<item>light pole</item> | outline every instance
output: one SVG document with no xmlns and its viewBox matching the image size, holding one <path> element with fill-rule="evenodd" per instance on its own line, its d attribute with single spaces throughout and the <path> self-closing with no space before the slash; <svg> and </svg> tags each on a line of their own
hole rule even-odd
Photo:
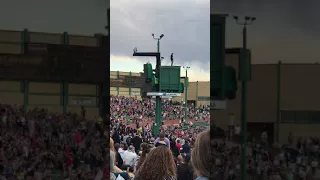
<svg viewBox="0 0 320 180">
<path fill-rule="evenodd" d="M 107 26 L 106 24 L 105 28 L 108 32 L 108 37 L 110 33 L 110 9 L 111 8 L 107 9 L 107 19 L 106 17 L 107 21 Z"/>
<path fill-rule="evenodd" d="M 153 39 L 157 40 L 157 52 L 160 53 L 160 41 L 164 36 L 164 34 L 162 34 L 158 37 L 160 38 L 155 38 L 155 36 L 153 32 L 152 35 Z"/>
<path fill-rule="evenodd" d="M 156 120 L 154 126 L 156 134 L 157 135 L 159 135 L 159 131 L 161 124 L 162 126 L 161 119 L 161 111 L 162 107 L 161 98 L 160 96 L 156 96 Z M 156 74 L 158 74 L 158 77 L 156 77 L 158 80 L 158 92 L 161 92 L 161 85 L 160 74 L 160 70 L 161 64 L 158 64 L 157 62 L 156 69 Z M 153 39 L 157 40 L 157 52 L 160 53 L 160 40 L 165 36 L 162 34 L 158 37 L 160 38 L 155 38 L 154 34 L 152 32 L 152 35 Z"/>
<path fill-rule="evenodd" d="M 246 98 L 247 85 L 248 77 L 241 77 L 241 86 L 242 90 L 241 101 L 241 134 L 242 138 L 241 155 L 241 180 L 246 180 L 246 166 L 247 160 L 246 155 L 247 135 L 247 112 L 246 105 L 247 105 L 246 101 L 247 97 Z M 234 16 L 235 21 L 236 20 L 237 24 L 243 26 L 243 46 L 244 56 L 243 58 L 244 62 L 238 62 L 241 63 L 249 63 L 248 59 L 247 50 L 247 26 L 253 24 L 253 22 L 257 19 L 254 17 L 245 16 L 243 21 L 239 20 L 238 16 Z M 251 72 L 242 72 L 247 70 L 249 69 L 239 69 L 240 73 L 244 74 L 248 74 Z M 242 66 L 238 66 L 241 67 L 245 67 L 249 64 Z"/>
<path fill-rule="evenodd" d="M 109 66 L 110 58 L 109 60 L 110 54 L 110 8 L 106 10 L 106 24 L 105 29 L 107 32 L 108 40 L 108 44 L 104 45 L 103 46 L 105 52 L 107 52 L 103 54 L 107 57 L 104 57 L 103 69 L 104 71 L 104 81 L 102 84 L 102 89 L 101 102 L 102 108 L 100 108 L 100 113 L 101 117 L 106 124 L 110 121 L 109 117 L 110 111 L 109 105 L 110 99 L 110 94 L 109 90 L 110 82 L 109 72 L 110 72 Z"/>
<path fill-rule="evenodd" d="M 189 68 L 190 70 L 190 67 L 188 66 L 183 66 L 183 67 L 185 70 L 186 75 L 185 76 L 185 122 L 187 122 L 187 117 L 188 119 L 187 112 L 187 106 L 188 98 L 187 100 L 188 96 L 188 79 L 187 79 L 188 77 L 187 72 Z"/>
<path fill-rule="evenodd" d="M 233 140 L 234 134 L 234 124 L 235 118 L 234 113 L 230 113 L 229 116 L 229 125 L 228 123 L 229 131 L 229 138 L 228 136 L 229 140 Z"/>
</svg>

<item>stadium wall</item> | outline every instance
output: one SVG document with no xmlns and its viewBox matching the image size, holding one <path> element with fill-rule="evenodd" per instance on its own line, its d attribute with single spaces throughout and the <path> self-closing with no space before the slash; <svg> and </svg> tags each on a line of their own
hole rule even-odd
<svg viewBox="0 0 320 180">
<path fill-rule="evenodd" d="M 16 78 L 9 77 L 5 72 L 11 68 L 9 67 L 14 67 L 32 64 L 39 64 L 43 58 L 41 53 L 46 52 L 43 46 L 34 46 L 31 52 L 39 52 L 39 56 L 31 56 L 25 55 L 26 51 L 26 48 L 31 48 L 25 44 L 41 44 L 74 45 L 90 47 L 96 47 L 100 46 L 101 40 L 98 35 L 92 36 L 70 35 L 66 32 L 62 33 L 52 33 L 30 32 L 26 29 L 22 30 L 23 31 L 0 30 L 0 67 L 3 74 L 1 74 L 0 87 L 0 103 L 22 105 L 27 109 L 35 108 L 35 107 L 48 109 L 49 111 L 58 112 L 80 112 L 82 106 L 84 106 L 87 112 L 88 117 L 93 116 L 97 116 L 99 113 L 99 109 L 100 85 L 96 84 L 78 84 L 58 82 L 54 83 L 23 80 L 11 80 L 14 79 L 28 79 L 28 77 Z M 18 76 L 20 72 L 15 72 Z"/>
<path fill-rule="evenodd" d="M 198 81 L 194 82 L 189 82 L 188 91 L 187 96 L 188 94 L 188 104 L 194 103 L 197 107 L 205 105 L 210 105 L 210 82 L 208 81 Z M 179 101 L 184 101 L 185 97 L 185 93 L 182 93 L 180 97 L 177 97 L 173 98 L 174 100 Z M 184 82 L 184 80 L 181 81 Z"/>
<path fill-rule="evenodd" d="M 128 72 L 115 71 L 111 71 L 110 74 L 110 95 L 126 96 L 127 97 L 136 96 L 137 98 L 141 98 L 141 90 L 142 82 L 141 75 L 140 73 Z"/>
<path fill-rule="evenodd" d="M 86 117 L 91 117 L 98 116 L 99 112 L 99 86 L 94 84 L 90 84 L 54 83 L 40 82 L 20 81 L 8 81 L 0 80 L 0 103 L 7 104 L 14 104 L 23 106 L 27 109 L 39 108 L 43 108 L 47 109 L 52 112 L 56 112 L 60 113 L 65 112 L 71 112 L 80 114 L 82 105 L 85 108 L 88 116 Z"/>
<path fill-rule="evenodd" d="M 308 137 L 318 135 L 320 126 L 320 86 L 318 82 L 318 77 L 320 77 L 320 64 L 257 64 L 252 66 L 252 80 L 248 83 L 247 92 L 247 110 L 248 132 L 253 135 L 261 135 L 261 131 L 265 130 L 270 126 L 273 133 L 269 134 L 269 137 L 275 140 L 278 135 L 280 143 L 286 143 L 290 131 L 297 137 Z M 211 111 L 211 120 L 220 127 L 224 129 L 228 129 L 229 119 L 229 114 L 232 113 L 235 115 L 235 124 L 240 124 L 241 90 L 241 84 L 239 80 L 237 96 L 235 100 L 228 101 L 226 110 L 216 111 Z M 236 50 L 227 52 L 226 64 L 238 69 L 238 55 Z M 279 120 L 279 128 L 277 128 L 277 119 Z M 279 119 L 277 113 L 279 109 Z"/>
<path fill-rule="evenodd" d="M 126 72 L 116 71 L 111 71 L 110 74 L 110 95 L 126 96 L 129 97 L 135 96 L 139 98 L 141 98 L 141 88 L 143 83 L 143 79 L 142 78 L 141 73 Z M 208 81 L 199 81 L 195 82 L 189 82 L 188 93 L 188 102 L 189 104 L 193 103 L 197 106 L 205 105 L 209 105 L 210 103 L 210 82 Z M 180 97 L 176 97 L 172 100 L 179 101 L 184 101 L 185 97 L 185 96 L 184 92 Z M 185 82 L 183 78 L 181 78 L 181 82 Z"/>
</svg>

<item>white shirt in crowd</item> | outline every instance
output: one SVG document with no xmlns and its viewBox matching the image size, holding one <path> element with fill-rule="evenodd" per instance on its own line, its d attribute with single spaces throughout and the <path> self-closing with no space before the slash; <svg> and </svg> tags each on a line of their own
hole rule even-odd
<svg viewBox="0 0 320 180">
<path fill-rule="evenodd" d="M 267 140 L 268 137 L 267 132 L 262 132 L 261 136 L 262 140 Z"/>
<path fill-rule="evenodd" d="M 120 148 L 118 151 L 123 161 L 124 165 L 127 165 L 134 166 L 135 163 L 138 158 L 138 155 L 137 154 L 130 151 L 126 150 L 125 151 Z"/>
<path fill-rule="evenodd" d="M 241 127 L 238 125 L 236 126 L 235 127 L 235 133 L 236 135 L 240 135 L 241 131 Z"/>
<path fill-rule="evenodd" d="M 3 116 L 2 117 L 2 123 L 5 124 L 7 123 L 7 116 L 5 115 Z"/>
</svg>

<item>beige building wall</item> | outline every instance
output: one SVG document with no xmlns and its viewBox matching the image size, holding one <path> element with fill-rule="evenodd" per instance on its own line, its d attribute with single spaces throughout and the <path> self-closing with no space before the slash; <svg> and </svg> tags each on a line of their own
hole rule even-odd
<svg viewBox="0 0 320 180">
<path fill-rule="evenodd" d="M 21 44 L 23 40 L 23 31 L 1 30 L 0 31 L 0 53 L 9 54 L 19 54 L 23 53 L 23 44 Z M 31 32 L 30 30 L 29 35 L 29 39 L 30 43 L 35 43 L 56 44 L 62 44 L 63 42 L 63 32 L 59 33 L 51 33 L 35 32 Z M 98 46 L 100 41 L 97 37 L 93 36 L 70 35 L 69 35 L 69 44 L 72 45 L 89 46 L 93 47 Z"/>
<path fill-rule="evenodd" d="M 0 103 L 6 104 L 10 104 L 23 105 L 24 101 L 24 95 L 22 91 L 21 90 L 21 83 L 18 81 L 0 81 Z"/>
<path fill-rule="evenodd" d="M 49 83 L 29 82 L 27 91 L 24 90 L 22 81 L 6 81 L 0 80 L 0 103 L 15 104 L 26 105 L 29 109 L 37 107 L 42 108 L 42 107 L 54 112 L 62 112 L 62 87 L 61 83 Z M 28 38 L 31 43 L 58 44 L 63 44 L 64 33 L 49 33 L 21 31 L 16 31 L 0 30 L 0 54 L 20 54 L 24 52 L 23 36 L 24 32 L 28 32 Z M 78 111 L 79 108 L 73 106 L 74 101 L 77 106 L 81 107 L 81 105 L 88 106 L 87 115 L 98 115 L 97 102 L 97 97 L 98 89 L 96 85 L 69 84 L 69 105 L 68 109 L 72 111 Z M 72 45 L 89 46 L 94 47 L 99 45 L 100 41 L 99 37 L 91 36 L 69 35 L 69 44 Z M 10 62 L 28 61 L 28 63 L 37 64 L 43 59 L 34 57 L 25 56 L 23 59 L 12 56 Z M 2 56 L 2 61 L 7 61 L 9 60 Z"/>
<path fill-rule="evenodd" d="M 29 85 L 29 93 L 45 93 L 56 94 L 60 94 L 61 88 L 61 84 L 59 83 L 44 83 L 34 82 L 30 82 Z"/>
<path fill-rule="evenodd" d="M 320 76 L 320 65 L 316 64 L 282 64 L 280 67 L 280 78 L 281 82 L 280 91 L 280 111 L 319 111 L 319 121 L 314 124 L 307 123 L 302 122 L 288 123 L 283 122 L 280 117 L 279 136 L 280 143 L 286 143 L 289 132 L 293 132 L 295 137 L 302 137 L 319 136 L 320 134 L 318 129 L 320 126 L 320 94 L 320 85 L 317 83 Z M 277 83 L 277 64 L 258 64 L 256 65 L 252 65 L 252 80 L 247 85 L 247 119 L 248 123 L 273 123 L 274 129 L 274 134 L 276 131 L 277 109 L 277 92 L 278 88 Z M 213 122 L 218 126 L 227 129 L 229 122 L 229 114 L 232 113 L 235 115 L 235 124 L 241 124 L 240 121 L 241 116 L 240 112 L 241 104 L 241 84 L 239 80 L 237 95 L 236 99 L 227 101 L 227 110 L 217 110 L 211 111 L 211 117 Z M 226 64 L 232 66 L 238 71 L 238 54 L 234 53 L 230 53 L 226 55 Z M 305 115 L 306 120 L 313 117 Z"/>
<path fill-rule="evenodd" d="M 254 65 L 252 68 L 252 80 L 248 83 L 247 88 L 247 118 L 248 122 L 275 122 L 276 118 L 277 92 L 276 65 Z M 213 111 L 212 117 L 217 125 L 225 129 L 228 127 L 230 113 L 234 114 L 235 118 L 235 123 L 240 125 L 240 120 L 241 112 L 240 114 L 241 102 L 241 84 L 239 81 L 238 86 L 238 90 L 236 95 L 236 99 L 227 101 L 227 109 L 223 110 Z M 268 76 L 265 75 L 268 74 Z"/>
<path fill-rule="evenodd" d="M 31 43 L 38 43 L 55 44 L 62 44 L 62 34 L 47 33 L 31 32 L 29 34 L 29 39 Z"/>
<path fill-rule="evenodd" d="M 135 79 L 141 77 L 141 73 L 133 72 L 128 72 L 114 71 L 110 71 L 110 95 L 115 95 L 130 97 L 134 97 L 141 98 L 141 88 L 136 86 L 131 87 L 126 83 L 125 82 L 126 77 L 129 76 L 130 78 L 130 76 Z"/>
<path fill-rule="evenodd" d="M 61 93 L 61 88 L 62 88 L 60 83 L 55 83 L 35 82 L 29 82 L 28 99 L 28 109 L 40 108 L 44 108 L 51 112 L 56 112 L 60 113 L 62 112 Z"/>
<path fill-rule="evenodd" d="M 98 93 L 98 86 L 95 84 L 69 84 L 68 87 L 68 108 L 67 106 L 68 112 L 71 112 L 79 114 L 81 113 L 81 106 L 84 106 L 86 111 L 87 115 L 88 118 L 92 118 L 98 116 L 99 114 L 99 108 L 98 110 L 97 105 L 98 97 L 97 99 Z"/>
<path fill-rule="evenodd" d="M 188 93 L 188 101 L 195 101 L 197 106 L 204 105 L 209 105 L 210 103 L 210 82 L 208 81 L 206 82 L 189 82 Z M 141 76 L 141 73 L 129 72 L 114 71 L 110 71 L 110 80 L 115 84 L 109 84 L 111 85 L 110 90 L 110 95 L 129 96 L 135 96 L 140 99 L 140 92 L 141 92 L 140 88 L 131 88 L 131 95 L 130 94 L 130 88 L 128 87 L 123 87 L 122 83 L 117 83 L 118 76 L 130 76 L 128 75 L 135 76 Z M 185 95 L 183 92 L 180 97 L 174 97 L 173 100 L 176 101 L 184 101 L 185 97 Z M 181 82 L 184 83 L 184 78 L 181 78 Z M 117 84 L 119 85 L 119 87 L 115 87 L 118 85 L 114 85 Z M 119 81 L 121 81 L 120 78 Z"/>
<path fill-rule="evenodd" d="M 320 136 L 319 127 L 320 129 L 320 94 L 319 96 L 320 88 L 319 80 L 320 74 L 320 64 L 281 64 L 281 81 L 280 106 L 282 111 L 287 111 L 296 112 L 303 111 L 298 115 L 292 116 L 292 121 L 298 121 L 300 122 L 287 123 L 284 121 L 291 121 L 289 117 L 282 116 L 282 123 L 280 127 L 280 137 L 282 141 L 286 141 L 285 136 L 286 138 L 291 131 L 297 139 L 298 137 L 307 138 L 311 136 Z M 313 122 L 307 122 L 313 119 Z M 308 113 L 312 111 L 315 113 Z"/>
<path fill-rule="evenodd" d="M 306 139 L 310 137 L 319 137 L 320 133 L 319 131 L 320 125 L 320 124 L 302 124 L 286 123 L 282 123 L 280 124 L 280 128 L 279 139 L 280 143 L 285 143 L 287 142 L 289 133 L 292 132 L 295 138 L 294 141 L 295 141 L 300 137 L 304 139 Z"/>
<path fill-rule="evenodd" d="M 199 81 L 197 82 L 189 82 L 188 91 L 188 101 L 195 101 L 196 105 L 197 106 L 206 105 L 210 105 L 210 82 L 208 81 L 203 82 Z M 173 98 L 174 101 L 184 101 L 185 97 L 185 93 L 181 93 L 181 95 L 182 96 Z M 184 82 L 184 79 L 182 79 L 181 82 Z M 186 90 L 185 88 L 184 90 Z M 207 98 L 204 98 L 205 97 Z"/>
<path fill-rule="evenodd" d="M 17 31 L 5 30 L 1 30 L 0 33 L 0 41 L 6 42 L 10 42 L 15 43 L 21 42 L 22 38 L 22 36 L 21 31 Z"/>
<path fill-rule="evenodd" d="M 4 53 L 19 54 L 21 53 L 21 47 L 22 47 L 20 43 L 21 43 L 22 37 L 21 31 L 15 31 L 3 30 L 1 31 L 0 32 L 0 53 Z"/>
<path fill-rule="evenodd" d="M 320 94 L 319 96 L 320 89 L 320 85 L 319 81 L 320 75 L 320 64 L 282 64 L 281 67 L 281 108 L 289 110 L 320 110 Z"/>
</svg>

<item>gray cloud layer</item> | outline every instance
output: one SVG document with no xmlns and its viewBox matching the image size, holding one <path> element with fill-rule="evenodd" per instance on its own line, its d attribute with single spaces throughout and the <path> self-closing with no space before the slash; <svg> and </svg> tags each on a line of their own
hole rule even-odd
<svg viewBox="0 0 320 180">
<path fill-rule="evenodd" d="M 169 62 L 171 52 L 175 53 L 175 59 L 180 65 L 187 64 L 193 61 L 200 61 L 204 69 L 208 70 L 209 56 L 210 58 L 209 49 L 209 14 L 210 10 L 209 5 L 209 0 L 137 0 L 133 1 L 127 0 L 118 0 L 116 1 L 111 1 L 111 54 L 119 56 L 131 56 L 133 47 L 138 47 L 138 51 L 156 51 L 156 41 L 152 39 L 151 33 L 155 33 L 158 37 L 161 33 L 165 35 L 161 42 L 161 47 L 160 49 L 163 57 Z"/>
<path fill-rule="evenodd" d="M 61 33 L 65 31 L 75 34 L 91 35 L 95 33 L 105 33 L 104 27 L 106 24 L 106 8 L 108 5 L 109 0 L 33 0 L 2 0 L 0 8 L 0 29 L 16 30 L 20 30 L 27 28 L 31 31 L 50 32 Z"/>
<path fill-rule="evenodd" d="M 319 21 L 320 13 L 319 9 L 320 5 L 320 1 L 314 0 L 305 1 L 293 0 L 283 0 L 279 1 L 271 0 L 258 1 L 254 0 L 215 0 L 211 2 L 211 8 L 218 12 L 227 13 L 231 15 L 238 15 L 242 16 L 247 15 L 257 17 L 257 21 L 248 29 L 248 46 L 253 50 L 253 63 L 274 63 L 280 60 L 284 62 L 302 63 L 307 62 L 320 62 L 320 55 L 319 51 L 320 43 L 320 25 Z M 237 47 L 241 46 L 241 27 L 237 26 L 235 22 L 232 18 L 229 18 L 227 24 L 227 43 L 228 47 Z"/>
</svg>

